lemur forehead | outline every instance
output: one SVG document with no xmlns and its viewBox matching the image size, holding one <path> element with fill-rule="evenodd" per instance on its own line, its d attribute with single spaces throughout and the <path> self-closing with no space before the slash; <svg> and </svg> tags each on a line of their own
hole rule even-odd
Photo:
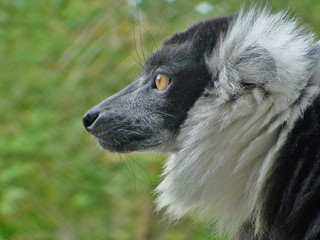
<svg viewBox="0 0 320 240">
<path fill-rule="evenodd" d="M 166 66 L 171 67 L 176 64 L 178 64 L 191 58 L 192 58 L 191 47 L 192 49 L 191 43 L 182 43 L 182 44 L 171 46 L 163 46 L 162 48 L 155 52 L 151 54 L 146 63 L 146 70 L 151 69 L 162 66 Z"/>
</svg>

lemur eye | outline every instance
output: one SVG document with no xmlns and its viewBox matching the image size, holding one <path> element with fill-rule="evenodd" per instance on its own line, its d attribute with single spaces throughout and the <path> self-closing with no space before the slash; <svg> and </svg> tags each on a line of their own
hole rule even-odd
<svg viewBox="0 0 320 240">
<path fill-rule="evenodd" d="M 160 91 L 164 91 L 168 86 L 170 82 L 170 78 L 167 76 L 162 74 L 158 74 L 155 79 L 155 83 L 158 90 Z"/>
</svg>

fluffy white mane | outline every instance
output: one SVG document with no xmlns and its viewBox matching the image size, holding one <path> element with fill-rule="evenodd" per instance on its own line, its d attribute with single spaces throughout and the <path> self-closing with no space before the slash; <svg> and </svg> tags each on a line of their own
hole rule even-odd
<svg viewBox="0 0 320 240">
<path fill-rule="evenodd" d="M 164 209 L 170 218 L 177 219 L 192 211 L 207 219 L 218 221 L 218 226 L 223 226 L 233 233 L 248 219 L 254 219 L 259 226 L 260 211 L 260 192 L 276 154 L 285 141 L 288 133 L 296 121 L 319 92 L 320 73 L 318 65 L 319 43 L 315 42 L 313 36 L 297 25 L 297 20 L 289 19 L 285 13 L 271 14 L 267 10 L 240 11 L 231 23 L 226 34 L 220 38 L 213 52 L 207 56 L 207 65 L 213 76 L 214 88 L 208 87 L 191 109 L 177 139 L 178 151 L 172 154 L 165 165 L 162 181 L 155 191 L 158 195 L 157 204 L 159 210 Z"/>
</svg>

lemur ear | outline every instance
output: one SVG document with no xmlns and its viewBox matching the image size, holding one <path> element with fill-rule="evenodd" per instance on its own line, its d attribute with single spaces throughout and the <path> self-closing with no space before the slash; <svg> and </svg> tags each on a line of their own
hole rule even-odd
<svg viewBox="0 0 320 240">
<path fill-rule="evenodd" d="M 272 89 L 269 89 L 270 83 L 274 82 L 277 75 L 277 68 L 275 60 L 267 49 L 257 44 L 243 49 L 239 48 L 225 56 L 224 53 L 229 52 L 224 49 L 224 42 L 222 41 L 217 47 L 212 56 L 211 56 L 205 60 L 212 74 L 219 76 L 214 80 L 218 82 L 214 86 L 223 86 L 223 89 L 227 92 L 229 96 L 233 96 L 235 98 L 240 95 L 245 89 L 259 87 L 265 90 L 265 92 L 269 92 Z"/>
<path fill-rule="evenodd" d="M 236 59 L 234 63 L 234 68 L 237 72 L 239 77 L 242 84 L 253 84 L 261 87 L 265 84 L 267 84 L 271 81 L 273 81 L 276 76 L 277 72 L 276 63 L 274 59 L 271 55 L 268 50 L 260 45 L 254 45 L 247 48 L 240 54 L 238 59 Z"/>
</svg>

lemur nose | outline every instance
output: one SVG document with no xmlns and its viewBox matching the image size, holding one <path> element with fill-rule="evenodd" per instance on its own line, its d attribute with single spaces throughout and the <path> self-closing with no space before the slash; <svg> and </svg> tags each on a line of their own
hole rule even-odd
<svg viewBox="0 0 320 240">
<path fill-rule="evenodd" d="M 89 127 L 91 127 L 98 117 L 99 115 L 99 111 L 94 110 L 90 110 L 83 116 L 82 121 L 85 128 L 88 132 L 90 132 L 93 130 Z"/>
</svg>

